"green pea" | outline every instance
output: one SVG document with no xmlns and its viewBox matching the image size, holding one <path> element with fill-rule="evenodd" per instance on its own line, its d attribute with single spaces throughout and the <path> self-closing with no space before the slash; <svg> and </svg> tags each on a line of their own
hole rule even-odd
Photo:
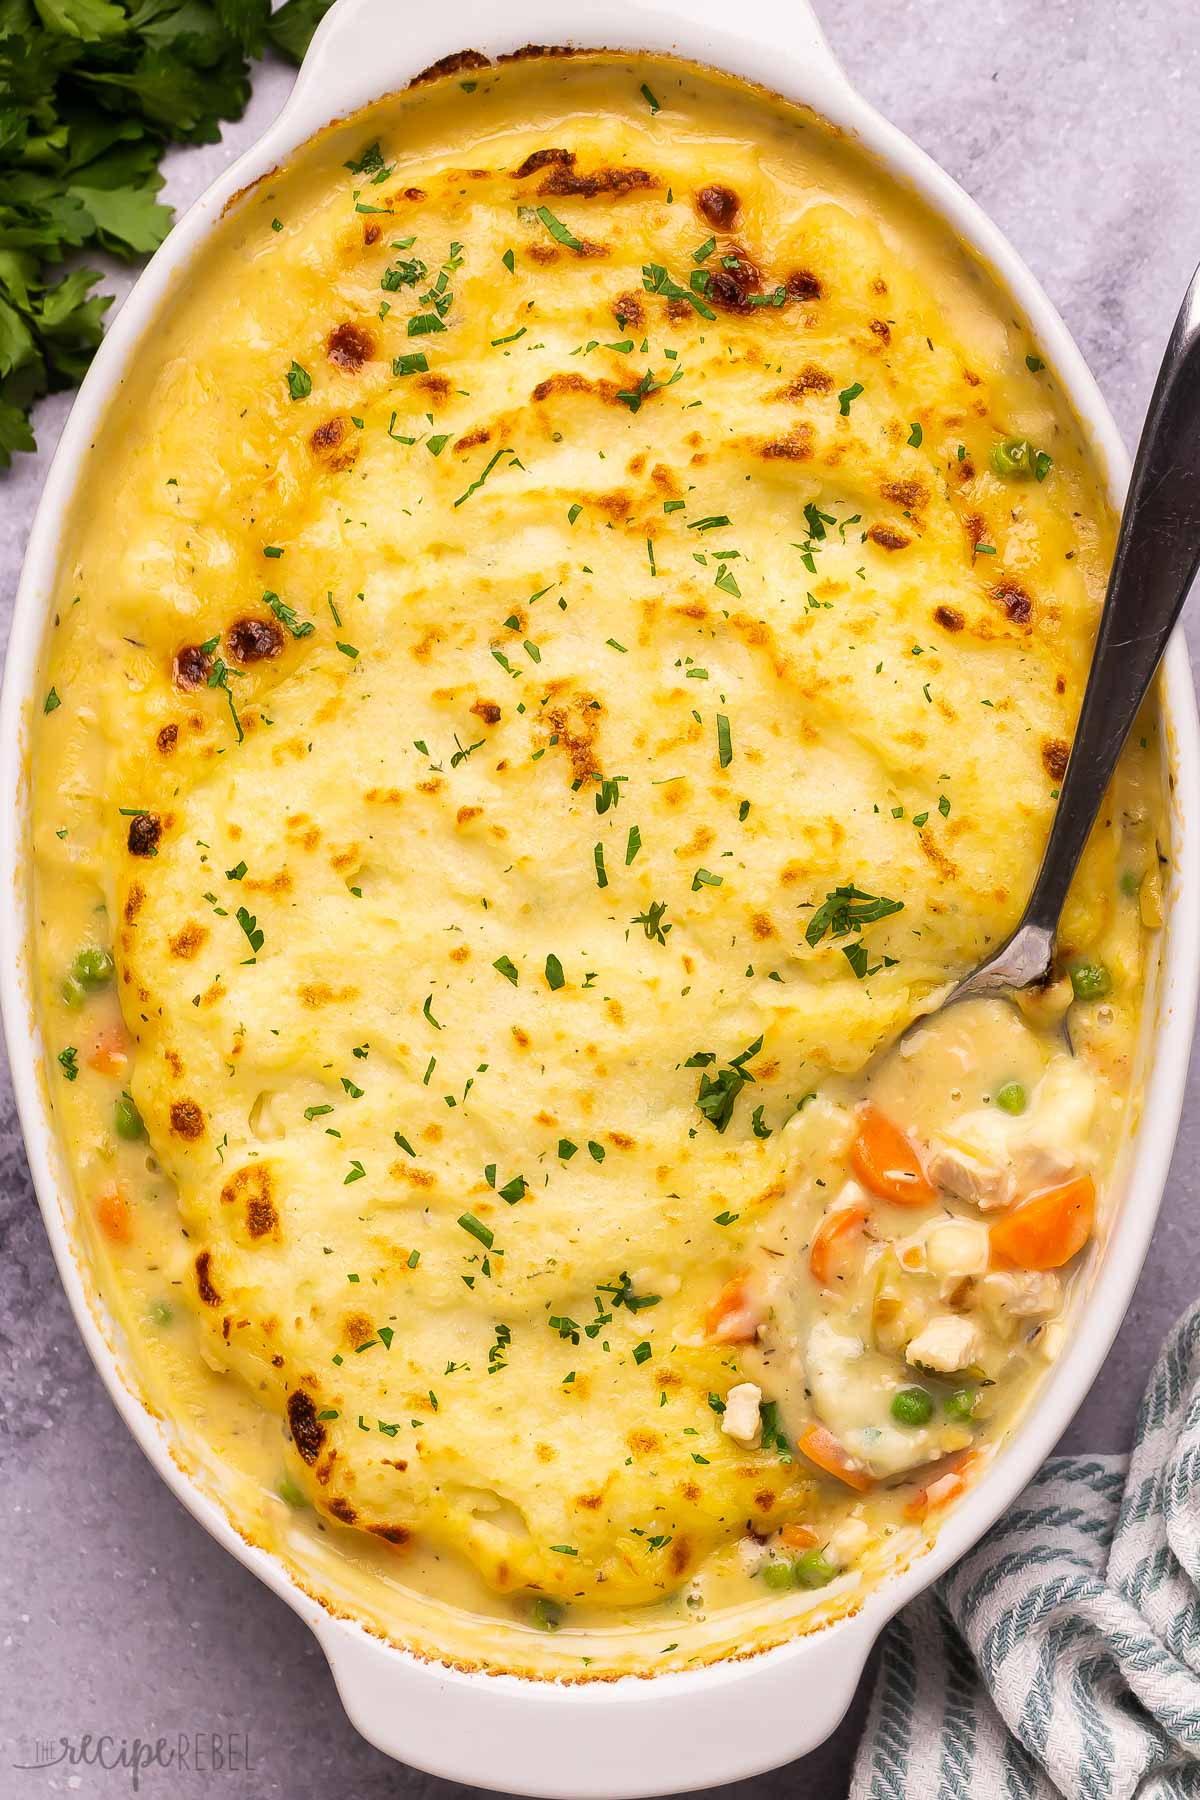
<svg viewBox="0 0 1200 1800">
<path fill-rule="evenodd" d="M 924 1425 L 932 1417 L 933 1401 L 928 1392 L 922 1388 L 911 1387 L 897 1391 L 892 1398 L 890 1408 L 891 1416 L 899 1423 L 915 1427 Z"/>
<path fill-rule="evenodd" d="M 1120 877 L 1120 890 L 1124 896 L 1131 898 L 1138 896 L 1141 884 L 1141 878 L 1136 871 L 1127 868 Z"/>
<path fill-rule="evenodd" d="M 70 972 L 71 977 L 87 989 L 95 989 L 105 986 L 112 978 L 114 971 L 114 962 L 110 952 L 98 946 L 88 946 L 79 950 L 73 959 Z"/>
<path fill-rule="evenodd" d="M 558 1603 L 544 1596 L 539 1596 L 534 1600 L 531 1612 L 532 1623 L 540 1630 L 549 1631 L 556 1631 L 561 1627 L 565 1614 L 565 1607 Z"/>
<path fill-rule="evenodd" d="M 137 1107 L 128 1093 L 123 1092 L 116 1101 L 114 1107 L 114 1124 L 118 1136 L 129 1141 L 140 1140 L 145 1134 L 144 1123 Z"/>
<path fill-rule="evenodd" d="M 996 1104 L 1007 1113 L 1019 1116 L 1026 1108 L 1028 1099 L 1026 1089 L 1020 1082 L 1011 1081 L 1004 1084 L 996 1094 Z"/>
<path fill-rule="evenodd" d="M 972 1419 L 977 1399 L 977 1389 L 970 1387 L 964 1387 L 949 1394 L 944 1401 L 944 1410 L 947 1417 L 962 1422 L 966 1422 Z"/>
<path fill-rule="evenodd" d="M 1110 991 L 1112 984 L 1111 974 L 1103 962 L 1080 963 L 1069 971 L 1074 996 L 1077 1000 L 1086 1001 L 1102 998 Z"/>
<path fill-rule="evenodd" d="M 768 1561 L 761 1570 L 762 1580 L 767 1587 L 774 1590 L 782 1590 L 794 1586 L 794 1565 L 789 1561 Z"/>
<path fill-rule="evenodd" d="M 818 1549 L 811 1549 L 802 1553 L 796 1560 L 793 1566 L 794 1581 L 797 1586 L 808 1589 L 815 1589 L 824 1586 L 838 1574 L 838 1568 Z"/>
<path fill-rule="evenodd" d="M 276 1490 L 278 1495 L 285 1503 L 294 1508 L 301 1508 L 308 1504 L 306 1497 L 298 1485 L 286 1472 L 278 1481 Z"/>
<path fill-rule="evenodd" d="M 72 975 L 68 975 L 63 979 L 60 991 L 63 1002 L 71 1011 L 79 1011 L 84 1005 L 87 998 L 87 992 L 82 983 Z"/>
<path fill-rule="evenodd" d="M 165 1301 L 160 1300 L 153 1303 L 151 1307 L 151 1319 L 158 1327 L 165 1327 L 171 1323 L 174 1315 L 172 1309 Z"/>
<path fill-rule="evenodd" d="M 994 471 L 1000 478 L 1008 480 L 1027 480 L 1034 472 L 1034 449 L 1027 439 L 1010 439 L 994 445 L 991 452 L 991 461 Z"/>
</svg>

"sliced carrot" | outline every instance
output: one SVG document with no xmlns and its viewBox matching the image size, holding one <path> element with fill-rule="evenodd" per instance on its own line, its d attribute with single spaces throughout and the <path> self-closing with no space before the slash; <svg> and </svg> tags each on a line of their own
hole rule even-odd
<svg viewBox="0 0 1200 1800">
<path fill-rule="evenodd" d="M 748 1342 L 755 1338 L 762 1319 L 761 1309 L 748 1291 L 746 1271 L 740 1271 L 726 1284 L 708 1309 L 705 1318 L 706 1336 L 715 1341 L 725 1343 Z"/>
<path fill-rule="evenodd" d="M 129 1204 L 123 1188 L 115 1181 L 110 1181 L 101 1188 L 97 1196 L 96 1207 L 98 1221 L 106 1236 L 114 1242 L 124 1244 L 132 1241 L 132 1224 Z"/>
<path fill-rule="evenodd" d="M 920 1522 L 931 1511 L 946 1505 L 959 1498 L 966 1490 L 970 1473 L 980 1459 L 969 1451 L 962 1456 L 952 1465 L 944 1468 L 944 1472 L 918 1491 L 904 1506 L 905 1517 L 914 1522 Z"/>
<path fill-rule="evenodd" d="M 848 1247 L 848 1240 L 857 1235 L 869 1216 L 869 1209 L 863 1202 L 855 1202 L 830 1213 L 823 1218 L 813 1237 L 810 1249 L 810 1273 L 824 1287 L 832 1287 L 839 1274 L 844 1252 Z"/>
<path fill-rule="evenodd" d="M 850 1150 L 850 1162 L 857 1176 L 870 1191 L 896 1204 L 913 1206 L 931 1204 L 935 1198 L 934 1190 L 925 1175 L 915 1149 L 909 1140 L 879 1108 L 868 1102 L 860 1109 L 858 1131 Z"/>
<path fill-rule="evenodd" d="M 124 1073 L 128 1060 L 128 1043 L 124 1031 L 120 1025 L 103 1028 L 98 1034 L 92 1049 L 87 1058 L 88 1066 L 101 1074 L 116 1075 Z"/>
<path fill-rule="evenodd" d="M 836 1437 L 823 1426 L 812 1423 L 798 1439 L 798 1448 L 820 1468 L 860 1492 L 869 1492 L 875 1485 L 874 1479 L 851 1460 Z"/>
<path fill-rule="evenodd" d="M 819 1536 L 811 1527 L 801 1524 L 788 1524 L 782 1528 L 781 1537 L 784 1544 L 790 1549 L 804 1549 L 813 1547 L 820 1542 Z"/>
<path fill-rule="evenodd" d="M 998 1264 L 1033 1270 L 1051 1270 L 1063 1266 L 1082 1249 L 1093 1232 L 1097 1197 L 1091 1176 L 1081 1176 L 1023 1200 L 990 1227 L 991 1258 Z"/>
</svg>

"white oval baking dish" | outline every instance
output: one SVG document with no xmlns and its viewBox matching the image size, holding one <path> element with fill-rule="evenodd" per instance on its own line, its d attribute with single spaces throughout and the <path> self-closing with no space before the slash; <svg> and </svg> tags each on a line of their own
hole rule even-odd
<svg viewBox="0 0 1200 1800">
<path fill-rule="evenodd" d="M 249 1543 L 171 1457 L 163 1425 L 146 1409 L 112 1349 L 110 1333 L 76 1257 L 70 1207 L 38 1070 L 42 1053 L 32 1012 L 25 956 L 29 924 L 24 868 L 27 792 L 19 776 L 46 612 L 55 579 L 60 525 L 67 514 L 81 460 L 143 332 L 183 267 L 237 192 L 280 163 L 320 126 L 398 88 L 441 57 L 470 47 L 492 56 L 532 43 L 673 52 L 773 88 L 857 137 L 885 168 L 917 191 L 994 270 L 1015 298 L 1104 461 L 1113 504 L 1122 501 L 1129 463 L 1112 419 L 1068 332 L 1030 273 L 988 220 L 942 171 L 851 90 L 804 0 L 621 0 L 574 0 L 566 34 L 561 0 L 462 0 L 398 13 L 394 0 L 340 0 L 318 31 L 287 105 L 259 141 L 226 171 L 180 223 L 127 300 L 84 384 L 59 446 L 34 525 L 17 602 L 0 709 L 0 755 L 11 776 L 0 811 L 0 867 L 13 899 L 0 918 L 0 994 L 19 1110 L 46 1227 L 80 1329 L 118 1410 L 163 1479 L 206 1529 L 308 1622 L 328 1658 L 343 1702 L 357 1729 L 387 1753 L 442 1777 L 521 1794 L 571 1800 L 620 1800 L 712 1786 L 776 1766 L 813 1748 L 837 1725 L 854 1691 L 870 1648 L 887 1619 L 978 1539 L 1050 1451 L 1097 1372 L 1129 1302 L 1146 1251 L 1166 1176 L 1184 1092 L 1200 965 L 1200 764 L 1195 703 L 1184 644 L 1178 637 L 1168 652 L 1161 687 L 1173 787 L 1173 870 L 1157 989 L 1152 992 L 1144 1106 L 1125 1165 L 1125 1198 L 1066 1350 L 1020 1430 L 980 1484 L 947 1519 L 932 1550 L 868 1597 L 859 1613 L 815 1634 L 745 1660 L 679 1673 L 573 1687 L 456 1670 L 420 1661 L 328 1612 L 295 1585 L 279 1561 Z"/>
</svg>

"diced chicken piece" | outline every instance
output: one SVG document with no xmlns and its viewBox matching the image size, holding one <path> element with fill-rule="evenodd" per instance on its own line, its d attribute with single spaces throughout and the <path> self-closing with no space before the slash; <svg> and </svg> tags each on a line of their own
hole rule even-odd
<svg viewBox="0 0 1200 1800">
<path fill-rule="evenodd" d="M 725 1410 L 721 1419 L 721 1431 L 748 1448 L 758 1447 L 761 1441 L 761 1416 L 759 1410 L 762 1398 L 762 1390 L 753 1382 L 743 1382 L 729 1389 L 725 1397 Z"/>
<path fill-rule="evenodd" d="M 1016 1184 L 1012 1168 L 1000 1161 L 994 1161 L 974 1150 L 948 1139 L 935 1137 L 925 1164 L 928 1176 L 935 1186 L 956 1198 L 977 1206 L 984 1211 L 1009 1205 L 1015 1196 Z"/>
<path fill-rule="evenodd" d="M 739 1540 L 737 1551 L 739 1566 L 748 1575 L 756 1575 L 770 1556 L 767 1545 L 748 1535 Z"/>
<path fill-rule="evenodd" d="M 942 1373 L 952 1373 L 970 1365 L 978 1360 L 982 1347 L 982 1339 L 978 1326 L 971 1320 L 956 1314 L 944 1314 L 934 1317 L 907 1346 L 906 1357 L 908 1363 Z"/>
<path fill-rule="evenodd" d="M 831 1534 L 825 1553 L 829 1560 L 841 1568 L 856 1562 L 872 1539 L 872 1532 L 865 1519 L 855 1513 L 843 1520 Z"/>
<path fill-rule="evenodd" d="M 982 1224 L 964 1220 L 956 1220 L 935 1226 L 928 1234 L 926 1241 L 926 1267 L 935 1276 L 953 1280 L 984 1273 L 988 1267 L 990 1248 L 987 1228 Z"/>
<path fill-rule="evenodd" d="M 1021 1319 L 1046 1316 L 1057 1311 L 1062 1300 L 1062 1285 L 1058 1276 L 1050 1271 L 1014 1270 L 989 1272 L 979 1283 L 979 1302 L 995 1314 Z"/>
</svg>

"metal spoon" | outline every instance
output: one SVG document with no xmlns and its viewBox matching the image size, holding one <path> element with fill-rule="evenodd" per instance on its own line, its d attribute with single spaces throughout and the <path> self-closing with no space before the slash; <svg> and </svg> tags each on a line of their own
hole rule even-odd
<svg viewBox="0 0 1200 1800">
<path fill-rule="evenodd" d="M 942 1004 L 1045 984 L 1051 975 L 1057 927 L 1069 888 L 1123 746 L 1154 675 L 1200 563 L 1200 269 L 1189 287 L 1164 356 L 1137 451 L 1088 680 L 1055 815 L 1040 869 L 1022 919 L 1005 943 L 948 994 Z"/>
</svg>

